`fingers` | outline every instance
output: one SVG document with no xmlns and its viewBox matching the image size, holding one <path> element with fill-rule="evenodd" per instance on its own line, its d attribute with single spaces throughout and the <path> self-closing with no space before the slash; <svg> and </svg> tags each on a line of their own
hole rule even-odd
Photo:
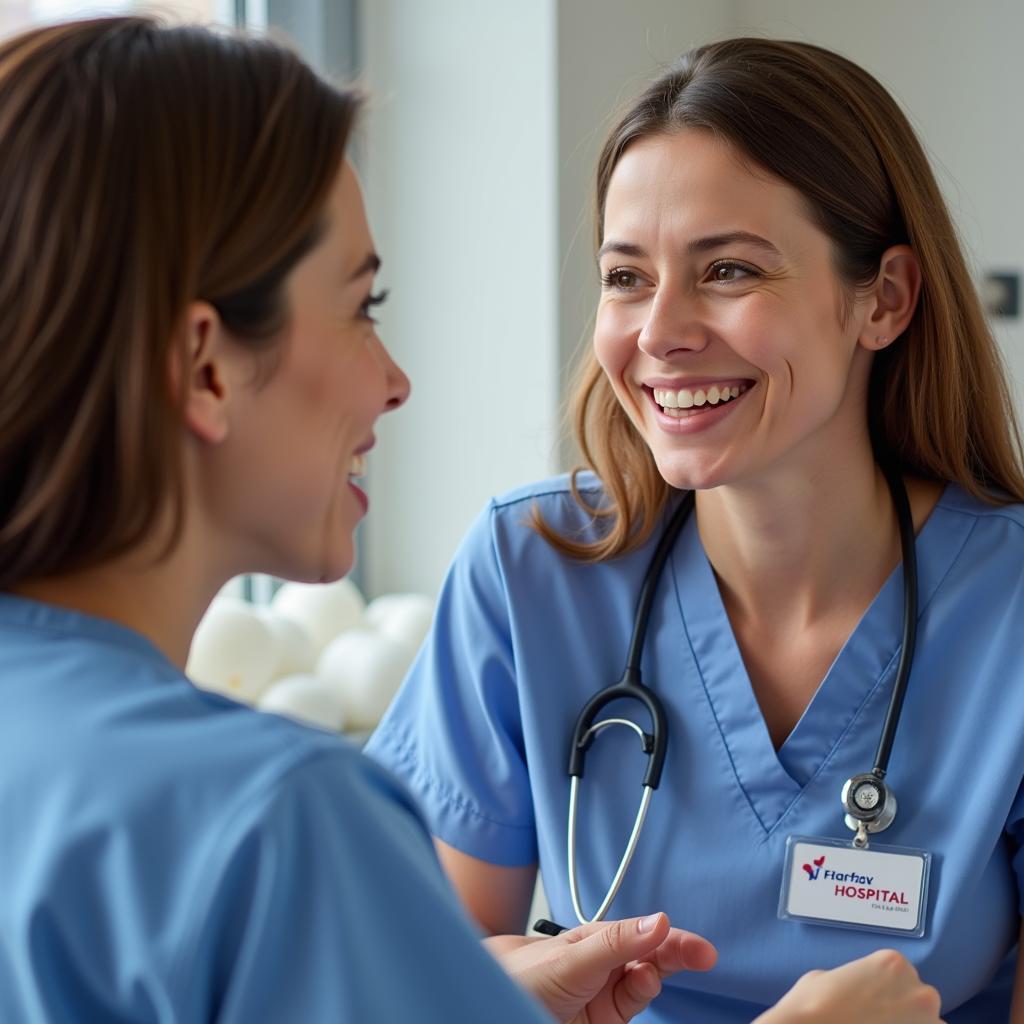
<svg viewBox="0 0 1024 1024">
<path fill-rule="evenodd" d="M 643 918 L 636 918 L 586 924 L 563 934 L 558 939 L 577 947 L 576 959 L 594 971 L 607 973 L 634 960 L 638 960 L 655 951 L 668 935 L 670 930 L 667 916 L 661 913 Z"/>
<path fill-rule="evenodd" d="M 612 999 L 617 1014 L 623 1023 L 628 1021 L 645 1009 L 661 993 L 661 980 L 657 970 L 653 964 L 645 962 L 631 966 L 616 984 L 612 992 Z"/>
<path fill-rule="evenodd" d="M 713 944 L 699 935 L 672 927 L 664 941 L 650 953 L 639 959 L 653 964 L 663 979 L 680 970 L 707 971 L 714 967 L 717 960 L 717 950 Z"/>
<path fill-rule="evenodd" d="M 629 964 L 633 967 L 643 963 L 650 964 L 660 979 L 683 969 L 706 970 L 714 965 L 717 953 L 713 945 L 700 936 L 670 927 L 667 916 L 659 913 L 648 917 L 584 925 L 558 937 L 568 943 L 579 945 L 580 963 L 592 970 L 607 972 Z M 643 971 L 637 980 L 647 977 L 648 972 Z"/>
</svg>

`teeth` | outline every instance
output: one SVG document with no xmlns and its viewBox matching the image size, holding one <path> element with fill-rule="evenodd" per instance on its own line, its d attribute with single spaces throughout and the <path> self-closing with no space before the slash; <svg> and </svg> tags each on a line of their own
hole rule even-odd
<svg viewBox="0 0 1024 1024">
<path fill-rule="evenodd" d="M 713 406 L 736 398 L 746 390 L 746 386 L 726 386 L 712 385 L 706 389 L 698 388 L 693 390 L 685 388 L 677 390 L 661 389 L 657 388 L 653 389 L 653 395 L 656 403 L 666 410 L 686 410 L 694 407 Z"/>
<path fill-rule="evenodd" d="M 365 475 L 367 467 L 367 461 L 364 454 L 357 454 L 352 457 L 348 474 L 351 477 L 361 477 Z"/>
</svg>

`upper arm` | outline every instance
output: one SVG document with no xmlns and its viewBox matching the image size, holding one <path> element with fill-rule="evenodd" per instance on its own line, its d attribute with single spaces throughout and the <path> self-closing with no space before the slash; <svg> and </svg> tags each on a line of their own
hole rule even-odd
<svg viewBox="0 0 1024 1024">
<path fill-rule="evenodd" d="M 536 864 L 512 867 L 501 866 L 470 856 L 435 838 L 435 846 L 442 865 L 463 905 L 488 934 L 522 934 L 525 930 L 535 887 L 537 872 Z"/>
<path fill-rule="evenodd" d="M 414 793 L 434 835 L 480 860 L 511 867 L 533 864 L 537 859 L 536 826 L 521 707 L 515 649 L 509 606 L 489 510 L 480 518 L 464 540 L 441 588 L 433 628 L 395 699 L 364 751 L 398 775 Z"/>
<path fill-rule="evenodd" d="M 457 906 L 434 858 L 425 825 L 403 791 L 384 773 L 349 757 L 308 764 L 290 777 L 236 845 L 234 880 L 226 879 L 217 902 L 223 919 L 219 947 L 208 959 L 227 969 L 228 981 L 217 1020 L 230 1024 L 259 1020 L 416 1020 L 426 1024 L 444 1024 L 459 1019 L 541 1023 L 541 1015 L 494 962 Z"/>
<path fill-rule="evenodd" d="M 1022 926 L 1020 936 L 1020 947 L 1018 951 L 1018 957 L 1009 1024 L 1024 1024 L 1024 920 Z"/>
</svg>

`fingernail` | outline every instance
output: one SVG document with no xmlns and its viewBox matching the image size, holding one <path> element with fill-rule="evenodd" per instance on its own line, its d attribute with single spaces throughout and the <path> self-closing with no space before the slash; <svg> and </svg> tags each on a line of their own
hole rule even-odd
<svg viewBox="0 0 1024 1024">
<path fill-rule="evenodd" d="M 638 925 L 638 932 L 645 933 L 654 930 L 660 920 L 661 914 L 659 913 L 653 915 L 647 916 L 639 920 Z"/>
</svg>

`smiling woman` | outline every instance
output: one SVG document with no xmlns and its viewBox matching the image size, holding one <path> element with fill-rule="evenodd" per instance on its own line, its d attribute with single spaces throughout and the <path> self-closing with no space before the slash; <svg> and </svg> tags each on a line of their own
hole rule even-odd
<svg viewBox="0 0 1024 1024">
<path fill-rule="evenodd" d="M 672 978 L 643 1020 L 770 1024 L 808 1008 L 801 972 L 830 966 L 814 1004 L 829 1022 L 915 1020 L 884 993 L 846 985 L 843 965 L 890 945 L 940 991 L 949 1024 L 986 1024 L 1009 1017 L 1024 889 L 1024 684 L 1019 638 L 1024 632 L 1024 459 L 1005 377 L 934 176 L 904 113 L 873 77 L 841 56 L 807 44 L 736 38 L 692 50 L 637 98 L 611 131 L 597 166 L 597 238 L 601 299 L 576 398 L 576 432 L 587 467 L 495 498 L 462 544 L 443 588 L 432 636 L 368 749 L 403 775 L 424 803 L 444 863 L 468 907 L 491 932 L 522 927 L 539 865 L 553 914 L 566 921 L 616 888 L 647 764 L 630 729 L 605 730 L 589 752 L 584 796 L 566 775 L 594 734 L 571 744 L 576 717 L 613 679 L 643 680 L 661 698 L 669 740 L 662 778 L 611 911 L 669 906 L 674 917 L 716 940 L 721 956 L 712 973 Z M 913 865 L 937 864 L 920 934 L 848 908 L 794 920 L 782 881 L 808 886 L 811 873 L 785 868 L 799 837 L 814 849 L 842 850 L 855 874 L 875 877 L 858 858 L 915 851 Z M 853 846 L 845 782 L 857 777 L 894 791 Z M 695 513 L 681 530 L 653 587 L 647 574 L 692 491 Z M 919 992 L 918 1019 L 937 1021 L 937 999 Z M 640 606 L 650 610 L 642 657 L 636 655 Z M 1014 1019 L 1024 1019 L 1024 979 Z"/>
</svg>

